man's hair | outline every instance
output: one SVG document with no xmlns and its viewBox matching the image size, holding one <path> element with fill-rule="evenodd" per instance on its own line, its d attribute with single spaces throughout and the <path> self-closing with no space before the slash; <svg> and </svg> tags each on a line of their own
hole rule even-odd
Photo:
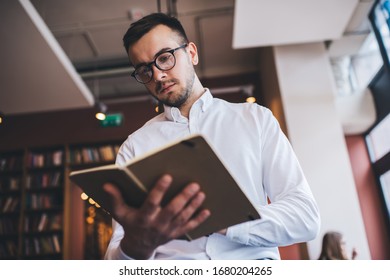
<svg viewBox="0 0 390 280">
<path fill-rule="evenodd" d="M 129 28 L 125 34 L 123 38 L 123 43 L 127 54 L 130 46 L 136 42 L 143 36 L 156 26 L 161 24 L 166 26 L 170 28 L 178 34 L 184 41 L 180 43 L 189 43 L 188 39 L 184 29 L 182 25 L 177 18 L 161 13 L 152 13 L 131 24 Z"/>
</svg>

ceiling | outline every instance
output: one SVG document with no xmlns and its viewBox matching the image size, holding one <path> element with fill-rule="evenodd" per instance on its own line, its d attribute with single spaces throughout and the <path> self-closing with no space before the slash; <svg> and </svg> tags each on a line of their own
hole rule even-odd
<svg viewBox="0 0 390 280">
<path fill-rule="evenodd" d="M 263 46 L 307 43 L 314 42 L 337 39 L 341 37 L 351 17 L 359 0 L 330 0 L 324 1 L 314 0 L 297 0 L 293 1 L 277 0 L 272 1 L 264 0 L 242 0 L 236 2 L 235 25 L 233 41 L 233 46 L 237 48 L 243 48 Z M 257 33 L 261 36 L 252 36 Z M 265 6 L 267 9 L 260 9 Z M 261 27 L 266 25 L 266 29 Z"/>
<path fill-rule="evenodd" d="M 0 94 L 0 111 L 9 115 L 93 106 L 95 99 L 103 99 L 113 103 L 119 100 L 136 100 L 149 98 L 143 86 L 135 82 L 129 75 L 131 69 L 121 41 L 123 35 L 132 21 L 152 12 L 160 11 L 177 15 L 187 31 L 189 38 L 197 44 L 200 56 L 200 63 L 196 70 L 200 77 L 218 77 L 253 71 L 257 70 L 259 48 L 267 46 L 317 41 L 328 41 L 330 54 L 335 56 L 350 54 L 357 51 L 371 29 L 366 17 L 374 0 L 288 0 L 199 0 L 169 0 L 165 1 L 141 0 L 21 0 L 17 1 L 0 1 L 0 17 L 6 21 L 0 28 L 0 36 L 5 39 L 0 58 L 3 64 L 0 82 L 2 86 Z"/>
</svg>

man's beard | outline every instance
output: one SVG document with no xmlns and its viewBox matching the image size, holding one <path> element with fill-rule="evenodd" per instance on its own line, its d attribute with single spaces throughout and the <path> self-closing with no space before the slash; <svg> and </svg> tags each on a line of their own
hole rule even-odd
<svg viewBox="0 0 390 280">
<path fill-rule="evenodd" d="M 161 99 L 157 96 L 154 96 L 157 100 L 165 105 L 172 107 L 180 108 L 189 98 L 192 92 L 195 78 L 195 74 L 193 68 L 192 70 L 186 81 L 186 87 L 182 90 L 180 94 L 173 99 L 171 100 L 169 97 L 165 99 Z M 168 81 L 168 83 L 175 83 L 176 85 L 180 85 L 180 84 L 179 80 L 175 79 L 173 79 Z M 156 92 L 159 92 L 162 86 L 162 85 L 161 81 L 156 86 Z"/>
</svg>

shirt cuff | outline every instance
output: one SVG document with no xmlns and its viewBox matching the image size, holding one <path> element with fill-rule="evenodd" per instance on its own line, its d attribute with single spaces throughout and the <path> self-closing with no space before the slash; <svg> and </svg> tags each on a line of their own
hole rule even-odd
<svg viewBox="0 0 390 280">
<path fill-rule="evenodd" d="M 246 222 L 241 224 L 233 226 L 232 226 L 227 229 L 226 236 L 233 241 L 243 244 L 248 245 L 249 243 L 249 236 L 250 222 Z"/>
</svg>

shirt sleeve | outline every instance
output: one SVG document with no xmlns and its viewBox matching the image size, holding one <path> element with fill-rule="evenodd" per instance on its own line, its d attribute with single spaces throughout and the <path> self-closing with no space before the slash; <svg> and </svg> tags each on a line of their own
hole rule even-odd
<svg viewBox="0 0 390 280">
<path fill-rule="evenodd" d="M 262 147 L 261 151 L 262 165 L 260 168 L 262 175 L 262 182 L 259 182 L 259 187 L 263 187 L 270 202 L 268 205 L 256 205 L 261 217 L 261 219 L 230 227 L 227 231 L 227 237 L 237 242 L 248 245 L 269 247 L 290 245 L 294 243 L 305 242 L 314 239 L 317 235 L 319 231 L 320 219 L 318 208 L 307 181 L 295 154 L 288 140 L 281 130 L 277 121 L 268 109 L 263 108 L 261 114 L 261 118 L 259 123 L 261 132 L 260 139 Z"/>
</svg>

